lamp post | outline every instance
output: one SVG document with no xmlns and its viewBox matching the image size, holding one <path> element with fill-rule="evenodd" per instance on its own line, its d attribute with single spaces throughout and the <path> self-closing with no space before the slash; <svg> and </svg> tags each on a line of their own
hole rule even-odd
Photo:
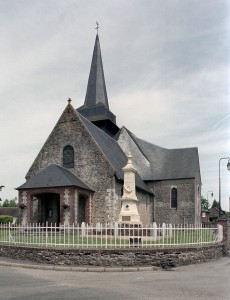
<svg viewBox="0 0 230 300">
<path fill-rule="evenodd" d="M 221 215 L 221 185 L 220 170 L 220 164 L 221 160 L 227 159 L 228 160 L 227 167 L 228 171 L 230 171 L 230 157 L 226 157 L 224 158 L 220 158 L 219 161 L 219 218 Z"/>
<path fill-rule="evenodd" d="M 207 199 L 208 201 L 208 197 L 209 193 L 211 193 L 211 197 L 213 197 L 213 191 L 211 190 L 207 192 Z"/>
<path fill-rule="evenodd" d="M 2 191 L 2 188 L 6 187 L 2 185 L 0 187 L 0 191 Z M 1 201 L 2 201 L 1 197 L 0 200 Z"/>
</svg>

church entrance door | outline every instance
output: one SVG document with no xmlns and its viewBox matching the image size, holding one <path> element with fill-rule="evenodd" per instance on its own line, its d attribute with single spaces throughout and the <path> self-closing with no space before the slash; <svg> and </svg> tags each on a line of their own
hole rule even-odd
<svg viewBox="0 0 230 300">
<path fill-rule="evenodd" d="M 78 213 L 78 223 L 81 224 L 82 222 L 86 222 L 86 202 L 87 200 L 85 196 L 81 195 L 79 197 Z"/>
<path fill-rule="evenodd" d="M 44 224 L 48 223 L 48 226 L 56 224 L 58 225 L 60 222 L 60 195 L 58 194 L 52 193 L 49 193 L 41 195 L 41 223 L 45 223 Z"/>
</svg>

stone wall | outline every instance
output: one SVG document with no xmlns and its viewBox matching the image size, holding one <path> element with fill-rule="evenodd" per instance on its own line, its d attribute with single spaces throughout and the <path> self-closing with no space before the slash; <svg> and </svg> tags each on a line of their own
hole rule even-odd
<svg viewBox="0 0 230 300">
<path fill-rule="evenodd" d="M 149 195 L 151 194 L 145 193 L 143 192 L 138 189 L 137 189 L 136 193 L 138 201 L 138 210 L 141 217 L 141 222 L 145 225 L 152 224 L 153 222 L 153 196 Z"/>
<path fill-rule="evenodd" d="M 230 221 L 227 221 L 227 249 L 230 250 Z"/>
<path fill-rule="evenodd" d="M 196 220 L 195 210 L 196 212 L 195 203 L 195 179 L 183 179 L 181 180 L 170 180 L 160 181 L 153 183 L 148 183 L 149 188 L 153 190 L 155 195 L 154 202 L 154 221 L 159 224 L 161 224 L 167 220 L 167 223 L 177 224 L 181 224 L 185 222 L 187 224 L 194 224 Z M 177 208 L 171 208 L 171 190 L 173 187 L 177 187 Z"/>
<path fill-rule="evenodd" d="M 214 226 L 219 225 L 223 226 L 223 243 L 225 243 L 228 250 L 229 248 L 230 250 L 230 222 L 226 219 L 220 219 L 215 223 L 212 223 L 215 224 Z M 211 222 L 207 224 L 212 224 Z"/>
<path fill-rule="evenodd" d="M 19 192 L 19 203 L 27 205 L 25 206 L 27 207 L 20 211 L 20 222 L 25 225 L 25 224 L 33 222 L 36 223 L 45 224 L 48 220 L 48 223 L 62 223 L 68 224 L 79 223 L 78 217 L 78 206 L 79 196 L 84 195 L 86 198 L 85 218 L 84 222 L 90 222 L 90 201 L 91 193 L 80 188 L 70 187 L 58 187 L 56 188 L 50 188 L 32 189 L 24 190 Z M 60 219 L 58 222 L 54 215 L 50 220 L 46 219 L 44 207 L 43 208 L 41 204 L 42 198 L 48 202 L 49 202 L 49 207 L 55 212 L 59 214 L 60 212 Z M 44 197 L 50 194 L 51 199 L 53 195 L 58 196 L 53 203 Z M 63 209 L 64 204 L 68 205 L 70 209 Z M 57 208 L 54 202 L 58 202 L 58 213 Z"/>
<path fill-rule="evenodd" d="M 153 266 L 160 267 L 165 269 L 178 266 L 200 263 L 215 259 L 222 257 L 227 253 L 224 245 L 215 245 L 206 247 L 192 248 L 156 249 L 132 249 L 98 250 L 60 249 L 36 248 L 21 247 L 2 245 L 0 248 L 0 256 L 21 259 L 33 262 L 50 264 L 55 265 L 91 266 Z"/>
<path fill-rule="evenodd" d="M 0 207 L 0 215 L 10 215 L 10 216 L 18 218 L 19 216 L 19 208 L 17 207 Z"/>
<path fill-rule="evenodd" d="M 57 164 L 62 166 L 63 150 L 65 146 L 69 145 L 74 148 L 74 168 L 69 169 L 96 192 L 93 197 L 91 210 L 92 222 L 107 222 L 108 215 L 106 209 L 107 209 L 108 199 L 112 194 L 111 189 L 114 189 L 115 181 L 115 172 L 109 163 L 106 157 L 81 121 L 78 115 L 72 105 L 68 105 L 45 143 L 31 167 L 26 177 L 28 179 L 37 174 L 51 164 Z"/>
<path fill-rule="evenodd" d="M 198 169 L 197 172 L 196 177 L 194 181 L 195 199 L 195 212 L 194 223 L 200 223 L 201 221 L 201 217 L 200 219 L 201 213 L 201 182 L 200 169 Z M 199 161 L 198 164 L 199 166 Z"/>
</svg>

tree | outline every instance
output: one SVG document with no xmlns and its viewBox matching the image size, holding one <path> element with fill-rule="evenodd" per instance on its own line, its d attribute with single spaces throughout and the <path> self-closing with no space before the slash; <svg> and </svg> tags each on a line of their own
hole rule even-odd
<svg viewBox="0 0 230 300">
<path fill-rule="evenodd" d="M 206 199 L 202 196 L 201 197 L 201 209 L 204 210 L 208 210 L 210 205 L 209 204 L 208 200 Z"/>
<path fill-rule="evenodd" d="M 212 208 L 216 208 L 219 209 L 220 208 L 219 205 L 219 201 L 218 201 L 215 199 L 214 199 L 212 204 Z"/>
<path fill-rule="evenodd" d="M 4 207 L 17 207 L 18 205 L 16 196 L 15 198 L 10 200 L 6 199 L 1 206 Z"/>
</svg>

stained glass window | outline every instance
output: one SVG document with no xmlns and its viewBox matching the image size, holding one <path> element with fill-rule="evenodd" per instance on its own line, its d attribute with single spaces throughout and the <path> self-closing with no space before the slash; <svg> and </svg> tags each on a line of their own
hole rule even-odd
<svg viewBox="0 0 230 300">
<path fill-rule="evenodd" d="M 74 168 L 74 150 L 72 146 L 68 145 L 64 147 L 63 152 L 63 167 L 68 168 Z"/>
</svg>

